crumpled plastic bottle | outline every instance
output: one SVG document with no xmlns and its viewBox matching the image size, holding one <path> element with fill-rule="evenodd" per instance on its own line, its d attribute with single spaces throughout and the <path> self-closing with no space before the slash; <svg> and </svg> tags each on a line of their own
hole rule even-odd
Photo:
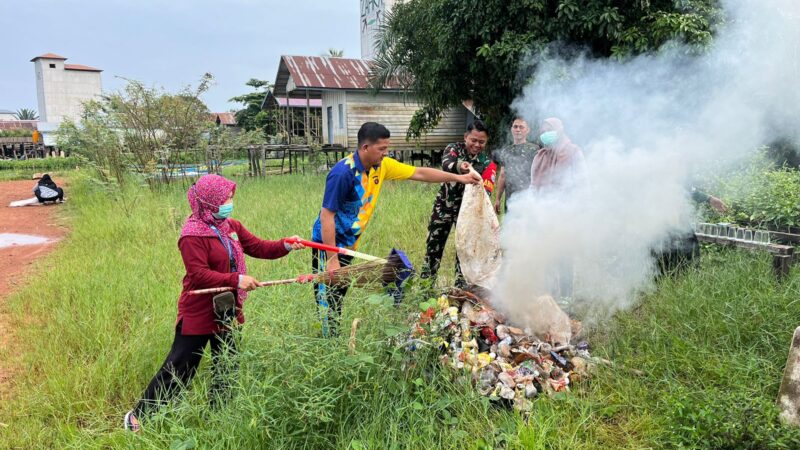
<svg viewBox="0 0 800 450">
<path fill-rule="evenodd" d="M 528 398 L 533 398 L 537 396 L 538 392 L 536 388 L 533 383 L 530 383 L 525 386 L 525 397 Z"/>
<path fill-rule="evenodd" d="M 497 377 L 495 371 L 490 368 L 485 368 L 480 372 L 479 379 L 480 387 L 483 389 L 487 389 L 494 386 L 497 381 Z"/>
<path fill-rule="evenodd" d="M 504 386 L 501 389 L 500 393 L 500 397 L 508 400 L 512 400 L 514 399 L 516 395 L 514 389 Z"/>
</svg>

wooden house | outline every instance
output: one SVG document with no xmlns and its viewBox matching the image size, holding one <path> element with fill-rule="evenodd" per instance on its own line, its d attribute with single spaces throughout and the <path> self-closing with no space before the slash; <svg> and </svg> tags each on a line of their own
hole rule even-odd
<svg viewBox="0 0 800 450">
<path fill-rule="evenodd" d="M 420 106 L 413 96 L 403 92 L 398 85 L 385 86 L 376 96 L 370 92 L 369 77 L 369 61 L 360 59 L 308 56 L 282 56 L 274 87 L 274 96 L 305 101 L 309 108 L 313 99 L 321 102 L 323 144 L 339 145 L 351 151 L 357 147 L 357 132 L 364 122 L 373 121 L 383 124 L 392 132 L 392 150 L 401 154 L 422 150 L 440 151 L 449 143 L 462 140 L 470 112 L 464 107 L 453 108 L 445 114 L 437 127 L 417 141 L 406 141 L 406 134 L 413 114 Z"/>
<path fill-rule="evenodd" d="M 238 131 L 239 128 L 236 120 L 235 113 L 231 112 L 220 112 L 218 113 L 210 113 L 209 119 L 217 125 L 217 126 L 235 130 Z"/>
</svg>

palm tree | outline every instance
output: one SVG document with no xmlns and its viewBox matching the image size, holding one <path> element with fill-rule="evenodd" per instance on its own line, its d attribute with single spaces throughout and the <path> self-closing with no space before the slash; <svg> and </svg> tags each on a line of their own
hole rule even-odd
<svg viewBox="0 0 800 450">
<path fill-rule="evenodd" d="M 327 55 L 324 55 L 324 56 L 340 58 L 344 56 L 344 50 L 338 50 L 334 48 L 329 48 L 328 51 Z"/>
<path fill-rule="evenodd" d="M 395 43 L 398 37 L 391 25 L 394 17 L 394 12 L 387 12 L 381 25 L 378 30 L 378 38 L 375 45 L 376 51 L 370 73 L 370 85 L 375 94 L 385 86 L 393 82 L 399 83 L 405 92 L 413 90 L 414 77 L 407 68 L 405 64 L 407 55 L 402 54 L 395 50 Z"/>
<path fill-rule="evenodd" d="M 20 108 L 15 114 L 18 120 L 38 120 L 39 117 L 35 109 Z"/>
</svg>

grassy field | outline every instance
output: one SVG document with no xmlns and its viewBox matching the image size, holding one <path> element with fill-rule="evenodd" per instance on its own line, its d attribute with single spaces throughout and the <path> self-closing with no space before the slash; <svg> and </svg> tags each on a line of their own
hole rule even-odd
<svg viewBox="0 0 800 450">
<path fill-rule="evenodd" d="M 679 278 L 664 280 L 657 290 L 590 336 L 594 354 L 614 360 L 616 367 L 601 369 L 591 381 L 575 386 L 571 394 L 537 400 L 530 418 L 492 406 L 468 385 L 437 366 L 433 354 L 416 365 L 404 364 L 403 354 L 387 344 L 387 336 L 397 332 L 421 298 L 416 290 L 399 310 L 365 290 L 348 295 L 343 324 L 362 317 L 357 354 L 348 356 L 346 339 L 320 340 L 310 286 L 287 286 L 257 291 L 248 299 L 239 370 L 229 404 L 214 410 L 207 406 L 208 367 L 205 362 L 187 395 L 145 423 L 144 433 L 137 436 L 121 431 L 122 415 L 131 407 L 165 356 L 171 341 L 183 266 L 175 242 L 188 208 L 180 185 L 157 194 L 136 187 L 114 200 L 78 173 L 71 180 L 70 200 L 63 212 L 73 231 L 54 253 L 35 264 L 31 283 L 0 306 L 11 311 L 17 326 L 18 355 L 0 354 L 0 358 L 14 358 L 20 367 L 14 399 L 0 404 L 0 448 L 426 448 L 490 448 L 563 449 L 638 448 L 800 448 L 800 432 L 779 427 L 774 403 L 792 331 L 798 324 L 800 275 L 795 271 L 784 285 L 773 280 L 768 259 L 738 252 L 706 251 L 700 266 Z M 323 176 L 285 176 L 239 182 L 235 216 L 260 237 L 275 238 L 292 234 L 308 235 L 322 197 Z M 387 185 L 361 251 L 383 255 L 394 245 L 407 251 L 415 264 L 421 264 L 427 220 L 436 187 L 412 183 Z M 287 278 L 310 270 L 310 252 L 296 252 L 279 261 L 249 260 L 250 273 L 261 279 Z M 451 275 L 453 247 L 443 265 L 443 275 Z"/>
</svg>

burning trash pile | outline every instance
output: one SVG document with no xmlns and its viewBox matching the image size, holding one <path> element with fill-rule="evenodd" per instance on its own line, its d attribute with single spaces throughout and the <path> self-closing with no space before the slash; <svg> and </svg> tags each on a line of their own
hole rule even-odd
<svg viewBox="0 0 800 450">
<path fill-rule="evenodd" d="M 517 410 L 528 411 L 531 406 L 530 400 L 543 393 L 550 395 L 569 390 L 570 384 L 587 378 L 596 362 L 590 355 L 588 344 L 584 341 L 574 345 L 547 342 L 551 336 L 543 336 L 544 340 L 536 338 L 529 329 L 520 329 L 508 324 L 506 318 L 469 293 L 461 291 L 464 295 L 452 293 L 422 304 L 422 312 L 414 315 L 412 328 L 406 347 L 412 351 L 424 345 L 434 345 L 442 351 L 441 362 L 457 372 L 471 374 L 473 382 L 482 394 L 495 401 L 513 405 Z"/>
</svg>

